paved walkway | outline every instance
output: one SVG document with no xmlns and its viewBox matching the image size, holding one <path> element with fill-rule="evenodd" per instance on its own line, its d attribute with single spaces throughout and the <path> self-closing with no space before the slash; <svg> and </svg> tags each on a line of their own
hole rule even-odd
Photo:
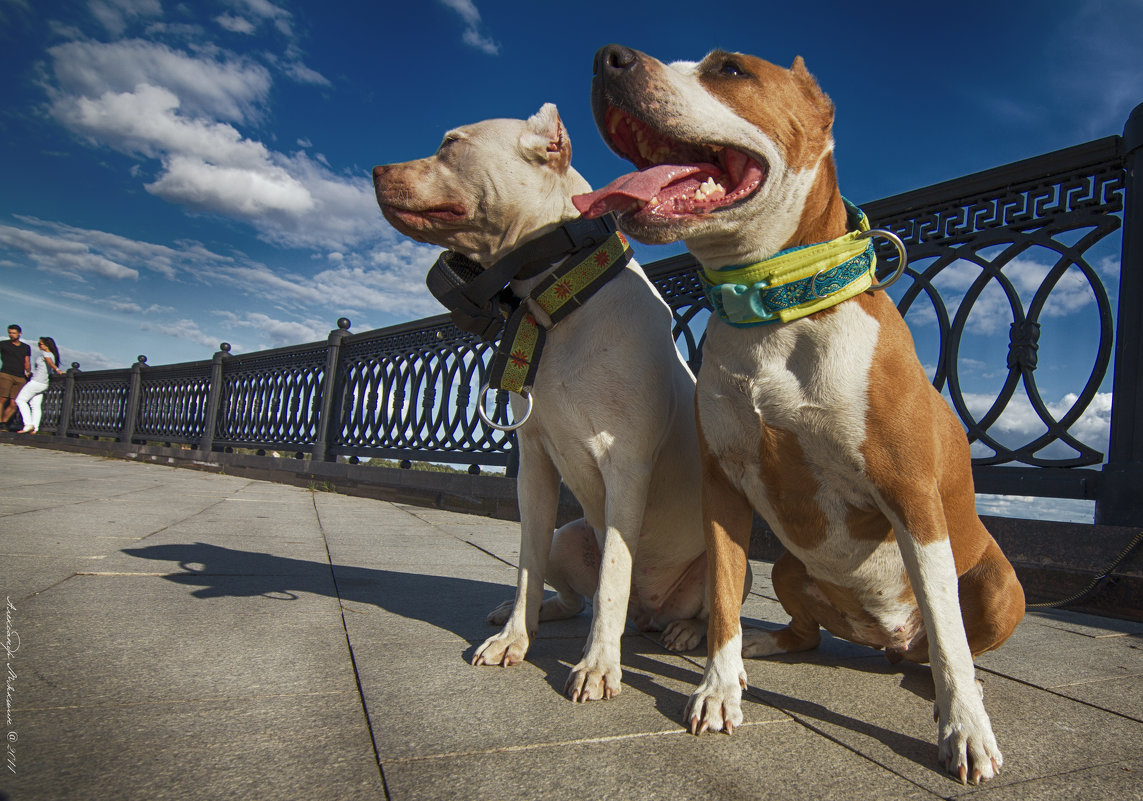
<svg viewBox="0 0 1143 801">
<path fill-rule="evenodd" d="M 0 797 L 16 801 L 218 799 L 561 799 L 934 799 L 976 794 L 985 799 L 1143 799 L 1143 625 L 1058 611 L 1029 615 L 1008 645 L 978 662 L 986 700 L 1007 764 L 1000 777 L 979 789 L 957 785 L 937 768 L 929 669 L 889 664 L 879 653 L 831 639 L 809 657 L 749 661 L 748 723 L 732 735 L 689 736 L 679 726 L 686 698 L 702 672 L 703 654 L 674 655 L 635 631 L 624 638 L 624 692 L 610 701 L 574 705 L 560 695 L 567 669 L 577 660 L 588 623 L 586 616 L 544 627 L 525 664 L 510 669 L 470 667 L 466 660 L 490 631 L 484 613 L 513 593 L 518 537 L 514 524 L 213 474 L 0 444 L 0 595 L 7 597 L 7 765 L 0 765 Z M 755 565 L 756 583 L 744 615 L 755 620 L 785 622 L 760 565 Z"/>
</svg>

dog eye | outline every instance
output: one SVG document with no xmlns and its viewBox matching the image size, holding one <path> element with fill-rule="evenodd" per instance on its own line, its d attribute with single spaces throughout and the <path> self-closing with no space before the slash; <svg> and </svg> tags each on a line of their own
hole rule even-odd
<svg viewBox="0 0 1143 801">
<path fill-rule="evenodd" d="M 724 61 L 719 71 L 719 74 L 732 77 L 739 77 L 746 74 L 736 61 L 729 59 Z"/>
<path fill-rule="evenodd" d="M 456 134 L 450 134 L 445 136 L 438 148 L 438 152 L 445 149 L 449 146 L 460 140 L 460 136 Z"/>
</svg>

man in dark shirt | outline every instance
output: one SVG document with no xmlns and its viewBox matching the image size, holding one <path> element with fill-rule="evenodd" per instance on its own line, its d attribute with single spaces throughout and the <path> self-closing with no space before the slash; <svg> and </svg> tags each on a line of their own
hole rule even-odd
<svg viewBox="0 0 1143 801">
<path fill-rule="evenodd" d="M 29 345 L 20 341 L 22 330 L 19 325 L 13 324 L 8 327 L 9 341 L 0 342 L 0 403 L 0 425 L 6 425 L 16 411 L 14 399 L 24 385 L 30 372 L 30 362 L 31 350 Z"/>
</svg>

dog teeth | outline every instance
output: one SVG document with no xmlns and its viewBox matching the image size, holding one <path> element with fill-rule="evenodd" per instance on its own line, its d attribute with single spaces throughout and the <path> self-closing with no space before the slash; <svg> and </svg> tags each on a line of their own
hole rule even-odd
<svg viewBox="0 0 1143 801">
<path fill-rule="evenodd" d="M 695 190 L 693 197 L 696 201 L 702 201 L 715 196 L 725 195 L 725 189 L 715 181 L 713 177 L 708 177 L 706 181 Z"/>
</svg>

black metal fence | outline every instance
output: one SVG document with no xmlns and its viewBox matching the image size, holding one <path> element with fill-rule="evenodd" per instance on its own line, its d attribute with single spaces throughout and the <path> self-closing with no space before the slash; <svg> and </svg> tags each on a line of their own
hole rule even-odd
<svg viewBox="0 0 1143 801">
<path fill-rule="evenodd" d="M 1143 104 L 1133 111 L 1122 136 L 1110 137 L 883 200 L 862 204 L 874 226 L 894 230 L 907 244 L 911 263 L 893 293 L 906 320 L 931 332 L 932 352 L 919 354 L 962 421 L 974 448 L 974 470 L 978 492 L 1093 500 L 1098 523 L 1143 524 L 1143 321 Z M 345 457 L 380 457 L 514 468 L 514 438 L 480 424 L 474 410 L 491 356 L 490 346 L 456 328 L 443 316 L 354 335 L 343 317 L 325 342 L 233 356 L 224 342 L 211 361 L 149 367 L 143 358 L 129 369 L 81 373 L 74 363 L 64 379 L 54 378 L 44 400 L 42 429 L 62 436 L 112 437 L 121 441 L 182 443 L 206 451 L 229 448 L 276 449 L 322 461 Z M 692 257 L 679 255 L 644 267 L 674 312 L 676 341 L 685 358 L 697 369 L 708 310 Z M 1062 402 L 1043 398 L 1039 384 L 1040 348 L 1055 324 L 1055 341 L 1080 340 L 1060 312 L 1084 307 L 1095 351 L 1052 362 L 1080 369 Z M 1076 427 L 1110 383 L 1112 401 L 1109 443 L 1089 443 Z M 1039 430 L 1017 442 L 1005 432 L 1004 419 L 1016 409 L 1037 417 Z M 980 338 L 996 328 L 997 313 L 1008 323 L 1005 345 L 981 351 Z M 994 382 L 983 403 L 973 389 L 980 374 Z M 886 275 L 895 268 L 896 252 L 885 250 L 878 259 Z M 493 418 L 507 415 L 505 397 L 497 397 Z"/>
</svg>

